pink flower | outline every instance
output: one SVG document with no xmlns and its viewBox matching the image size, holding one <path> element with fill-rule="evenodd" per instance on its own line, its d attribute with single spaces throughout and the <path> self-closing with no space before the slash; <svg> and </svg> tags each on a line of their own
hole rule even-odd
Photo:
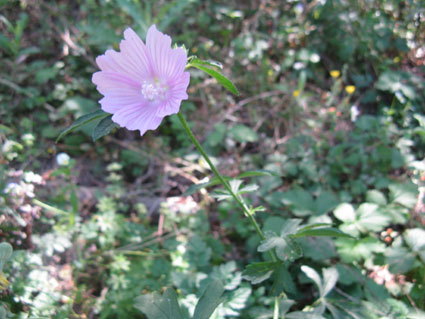
<svg viewBox="0 0 425 319">
<path fill-rule="evenodd" d="M 140 130 L 141 136 L 148 130 L 153 130 L 157 128 L 165 116 L 178 113 L 181 102 L 189 97 L 186 92 L 190 79 L 190 73 L 185 71 L 187 56 L 185 50 L 181 48 L 171 49 L 171 38 L 157 30 L 155 25 L 152 25 L 147 32 L 146 45 L 130 27 L 124 31 L 124 39 L 120 44 L 120 53 L 113 50 L 107 50 L 104 55 L 97 57 L 96 62 L 101 71 L 93 74 L 92 81 L 97 86 L 97 90 L 105 97 L 100 100 L 102 110 L 113 114 L 112 119 L 117 124 L 130 130 Z"/>
</svg>

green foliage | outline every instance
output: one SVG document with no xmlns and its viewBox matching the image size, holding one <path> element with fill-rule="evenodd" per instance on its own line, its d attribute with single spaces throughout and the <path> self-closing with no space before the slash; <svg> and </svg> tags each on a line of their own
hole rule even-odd
<svg viewBox="0 0 425 319">
<path fill-rule="evenodd" d="M 206 318 L 274 318 L 277 312 L 281 318 L 331 318 L 400 319 L 424 318 L 425 235 L 423 206 L 425 133 L 423 60 L 424 26 L 423 4 L 419 1 L 265 1 L 258 7 L 248 2 L 186 1 L 85 1 L 56 3 L 0 0 L 0 233 L 4 242 L 0 244 L 0 318 Z M 188 48 L 191 77 L 189 97 L 180 108 L 195 133 L 239 198 L 247 205 L 249 214 L 255 217 L 266 236 L 262 241 L 226 190 L 194 151 L 177 117 L 168 117 L 158 130 L 139 138 L 137 133 L 116 129 L 110 115 L 97 111 L 99 96 L 89 78 L 97 69 L 94 58 L 108 49 L 118 50 L 123 30 L 129 25 L 143 38 L 151 23 L 172 36 L 174 43 Z M 232 93 L 226 95 L 209 77 Z M 355 85 L 355 91 L 348 94 L 347 85 Z"/>
<path fill-rule="evenodd" d="M 226 77 L 213 69 L 207 67 L 204 65 L 215 67 L 213 66 L 217 66 L 217 63 L 212 63 L 207 61 L 203 61 L 198 59 L 196 57 L 194 58 L 189 60 L 189 63 L 187 67 L 191 66 L 199 69 L 216 79 L 222 86 L 230 92 L 236 95 L 240 95 L 237 89 L 231 81 Z"/>
</svg>

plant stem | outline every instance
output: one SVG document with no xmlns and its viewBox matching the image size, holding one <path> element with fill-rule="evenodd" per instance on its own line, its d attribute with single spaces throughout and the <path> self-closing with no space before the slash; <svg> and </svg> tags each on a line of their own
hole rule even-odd
<svg viewBox="0 0 425 319">
<path fill-rule="evenodd" d="M 264 235 L 259 226 L 253 214 L 244 202 L 234 193 L 229 184 L 223 177 L 214 165 L 194 135 L 188 124 L 181 113 L 180 111 L 177 115 L 188 135 L 208 164 L 221 183 L 238 204 L 242 209 L 244 213 L 248 218 L 255 229 L 259 237 L 263 240 L 265 239 Z M 273 251 L 270 255 L 273 261 L 277 261 Z"/>
<path fill-rule="evenodd" d="M 279 300 L 278 302 L 279 298 L 277 297 L 275 297 L 274 304 L 274 312 L 273 319 L 278 319 L 279 317 Z"/>
</svg>

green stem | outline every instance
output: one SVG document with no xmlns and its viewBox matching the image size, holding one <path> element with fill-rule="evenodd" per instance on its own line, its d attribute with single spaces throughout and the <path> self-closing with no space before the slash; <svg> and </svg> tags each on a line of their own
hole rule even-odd
<svg viewBox="0 0 425 319">
<path fill-rule="evenodd" d="M 259 237 L 263 240 L 265 239 L 264 235 L 259 226 L 252 213 L 245 203 L 234 193 L 229 184 L 223 177 L 219 172 L 210 159 L 194 135 L 188 124 L 180 112 L 177 115 L 183 126 L 190 138 L 206 161 L 214 173 L 221 183 L 238 204 L 242 209 L 244 213 L 248 218 L 255 229 Z M 275 255 L 274 252 L 269 254 L 274 262 L 277 260 Z"/>
<path fill-rule="evenodd" d="M 279 317 L 279 298 L 277 297 L 275 297 L 274 304 L 274 312 L 273 319 L 278 319 Z"/>
</svg>

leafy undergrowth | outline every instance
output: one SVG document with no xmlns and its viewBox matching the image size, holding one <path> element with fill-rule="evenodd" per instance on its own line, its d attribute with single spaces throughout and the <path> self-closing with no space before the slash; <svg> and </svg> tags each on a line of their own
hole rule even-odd
<svg viewBox="0 0 425 319">
<path fill-rule="evenodd" d="M 310 1 L 244 1 L 226 2 L 190 0 L 169 1 L 42 1 L 0 1 L 0 235 L 4 243 L 0 244 L 0 318 L 143 318 L 158 315 L 145 306 L 152 298 L 173 299 L 175 289 L 181 318 L 189 318 L 213 286 L 222 300 L 211 318 L 273 318 L 275 295 L 280 299 L 280 318 L 424 318 L 425 234 L 424 182 L 425 176 L 424 13 L 420 1 Z M 213 174 L 191 145 L 176 116 L 165 119 L 160 128 L 141 137 L 136 133 L 117 128 L 94 144 L 91 135 L 93 123 L 55 143 L 60 132 L 84 114 L 97 110 L 100 97 L 90 79 L 97 68 L 93 58 L 111 47 L 117 50 L 123 29 L 131 25 L 142 37 L 152 23 L 200 58 L 221 61 L 226 75 L 233 79 L 241 94 L 233 98 L 199 70 L 191 70 L 190 98 L 181 107 L 195 133 L 226 177 L 242 176 L 231 185 L 252 205 L 265 207 L 255 213 L 266 236 L 262 242 L 237 206 L 216 187 L 205 188 Z M 320 223 L 332 226 L 334 232 L 297 236 L 304 227 Z M 268 252 L 274 248 L 281 262 L 271 263 Z M 338 230 L 352 237 L 337 237 Z M 206 182 L 203 189 L 192 185 Z"/>
</svg>

